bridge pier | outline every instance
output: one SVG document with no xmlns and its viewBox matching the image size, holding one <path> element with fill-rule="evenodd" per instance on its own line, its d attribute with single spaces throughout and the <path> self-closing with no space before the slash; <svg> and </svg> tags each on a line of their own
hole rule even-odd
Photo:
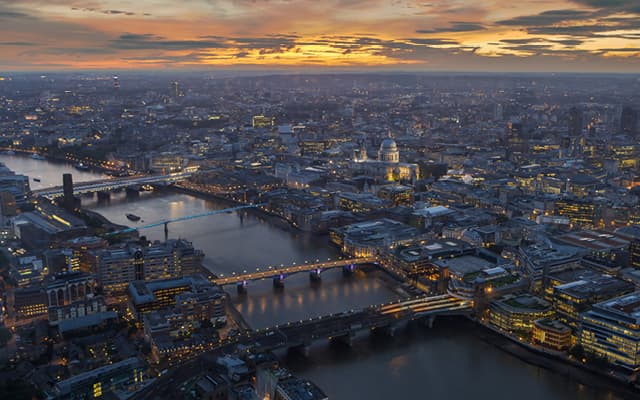
<svg viewBox="0 0 640 400">
<path fill-rule="evenodd" d="M 355 269 L 355 265 L 353 264 L 343 265 L 342 270 L 343 276 L 348 277 L 349 277 L 354 274 Z"/>
<path fill-rule="evenodd" d="M 237 286 L 237 293 L 242 295 L 247 293 L 247 289 L 248 283 L 247 281 L 241 281 L 243 282 L 238 282 L 236 288 Z"/>
<path fill-rule="evenodd" d="M 315 270 L 311 270 L 309 273 L 309 277 L 311 282 L 313 283 L 317 283 L 321 282 L 321 274 L 322 270 L 321 269 L 317 269 Z"/>
<path fill-rule="evenodd" d="M 284 287 L 284 278 L 285 278 L 283 274 L 278 275 L 273 277 L 273 285 L 274 289 L 283 289 Z"/>
<path fill-rule="evenodd" d="M 111 192 L 109 191 L 98 191 L 97 194 L 98 201 L 106 201 L 106 202 L 110 201 L 111 196 Z"/>
<path fill-rule="evenodd" d="M 381 329 L 382 332 L 390 337 L 395 337 L 398 327 L 397 325 L 392 324 L 387 326 L 386 326 Z"/>
<path fill-rule="evenodd" d="M 330 338 L 330 341 L 334 343 L 340 343 L 349 347 L 353 347 L 353 340 L 355 336 L 356 335 L 352 332 L 348 332 L 348 333 L 342 335 L 334 336 Z"/>
<path fill-rule="evenodd" d="M 311 343 L 309 342 L 304 342 L 306 343 L 291 346 L 286 350 L 289 352 L 298 352 L 304 356 L 305 357 L 309 357 L 311 349 Z"/>
<path fill-rule="evenodd" d="M 434 323 L 436 318 L 436 315 L 430 315 L 424 319 L 424 325 L 428 327 L 429 328 L 433 328 Z"/>
<path fill-rule="evenodd" d="M 125 190 L 127 199 L 128 198 L 138 198 L 140 195 L 140 189 L 135 187 L 127 187 Z"/>
<path fill-rule="evenodd" d="M 169 240 L 168 239 L 169 230 L 168 229 L 168 222 L 165 222 L 164 225 L 164 231 L 165 241 Z"/>
</svg>

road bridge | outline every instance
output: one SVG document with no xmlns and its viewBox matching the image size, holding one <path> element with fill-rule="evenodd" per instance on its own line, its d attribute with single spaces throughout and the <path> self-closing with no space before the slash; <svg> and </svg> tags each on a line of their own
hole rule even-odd
<svg viewBox="0 0 640 400">
<path fill-rule="evenodd" d="M 274 279 L 274 286 L 282 286 L 285 278 L 290 275 L 302 272 L 309 272 L 311 280 L 320 280 L 320 275 L 323 271 L 334 268 L 343 267 L 346 273 L 353 272 L 357 265 L 377 263 L 377 257 L 373 256 L 371 257 L 349 258 L 342 258 L 335 260 L 319 261 L 288 266 L 275 267 L 259 268 L 254 272 L 239 274 L 234 274 L 225 277 L 221 276 L 212 280 L 213 283 L 221 286 L 233 284 L 237 284 L 240 291 L 246 288 L 248 282 L 255 280 L 270 279 Z"/>
<path fill-rule="evenodd" d="M 162 175 L 157 175 L 135 176 L 130 177 L 105 179 L 79 183 L 74 185 L 74 195 L 86 194 L 100 192 L 105 192 L 132 187 L 157 184 L 170 184 L 190 178 L 194 174 L 191 172 L 181 172 Z M 32 191 L 33 195 L 45 197 L 51 199 L 60 197 L 64 194 L 62 185 L 56 187 L 41 189 Z"/>
</svg>

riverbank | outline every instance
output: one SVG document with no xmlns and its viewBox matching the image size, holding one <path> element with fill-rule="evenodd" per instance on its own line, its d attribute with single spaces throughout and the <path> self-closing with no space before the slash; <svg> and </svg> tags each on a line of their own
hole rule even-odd
<svg viewBox="0 0 640 400">
<path fill-rule="evenodd" d="M 474 320 L 470 319 L 476 328 L 475 333 L 477 337 L 516 358 L 531 365 L 546 369 L 569 379 L 571 379 L 581 384 L 601 390 L 608 390 L 625 399 L 640 398 L 640 390 L 632 385 L 604 372 L 591 369 L 571 363 L 563 357 L 554 355 L 540 351 L 517 341 L 509 337 L 499 333 L 488 327 Z"/>
<path fill-rule="evenodd" d="M 55 157 L 45 152 L 41 152 L 18 148 L 14 148 L 0 147 L 0 151 L 4 151 L 6 155 L 15 155 L 19 156 L 28 157 L 35 155 L 42 157 L 40 160 L 45 161 L 56 164 L 60 164 L 73 165 L 75 169 L 78 164 L 64 157 Z M 104 174 L 108 175 L 118 171 L 117 170 L 101 167 L 93 165 L 86 165 L 86 170 L 82 171 L 87 171 Z M 13 152 L 13 154 L 6 154 L 8 152 Z"/>
</svg>

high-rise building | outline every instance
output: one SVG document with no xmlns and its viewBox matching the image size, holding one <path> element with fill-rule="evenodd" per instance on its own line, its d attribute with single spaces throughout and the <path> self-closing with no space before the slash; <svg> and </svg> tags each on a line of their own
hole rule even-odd
<svg viewBox="0 0 640 400">
<path fill-rule="evenodd" d="M 503 108 L 502 104 L 498 103 L 494 105 L 494 113 L 493 117 L 494 121 L 499 121 L 503 120 Z"/>
<path fill-rule="evenodd" d="M 175 81 L 171 83 L 171 95 L 176 98 L 178 98 L 180 94 L 179 83 L 180 82 Z"/>
<path fill-rule="evenodd" d="M 73 209 L 75 205 L 74 191 L 73 184 L 72 174 L 66 172 L 63 176 L 63 203 L 65 208 L 69 209 Z"/>
<path fill-rule="evenodd" d="M 568 116 L 568 130 L 569 136 L 573 137 L 577 137 L 582 134 L 583 124 L 583 114 L 581 110 L 573 106 L 569 111 Z"/>
<path fill-rule="evenodd" d="M 0 162 L 0 191 L 7 191 L 12 194 L 18 207 L 25 205 L 30 193 L 29 178 L 24 175 L 17 175 L 3 164 Z"/>
<path fill-rule="evenodd" d="M 638 129 L 638 112 L 630 107 L 624 107 L 621 112 L 620 127 L 620 132 L 632 136 L 637 135 Z"/>
</svg>

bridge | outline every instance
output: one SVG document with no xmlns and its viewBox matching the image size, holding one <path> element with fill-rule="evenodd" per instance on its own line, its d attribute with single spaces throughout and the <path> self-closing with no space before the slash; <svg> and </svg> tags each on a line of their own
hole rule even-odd
<svg viewBox="0 0 640 400">
<path fill-rule="evenodd" d="M 120 234 L 124 234 L 144 229 L 147 229 L 159 226 L 164 226 L 165 234 L 165 240 L 167 239 L 168 233 L 168 225 L 169 223 L 185 221 L 216 215 L 224 213 L 229 213 L 238 210 L 260 207 L 266 204 L 264 203 L 259 203 L 257 204 L 249 204 L 233 207 L 196 214 L 178 217 L 176 218 L 163 220 L 144 225 L 131 227 L 106 233 L 105 236 L 111 236 Z"/>
<path fill-rule="evenodd" d="M 181 172 L 162 175 L 140 176 L 106 179 L 79 183 L 74 185 L 74 195 L 78 195 L 99 192 L 104 192 L 138 186 L 157 184 L 168 184 L 173 183 L 187 179 L 194 174 L 191 172 Z M 45 197 L 51 199 L 59 197 L 64 194 L 62 185 L 57 187 L 35 190 L 31 192 L 35 195 Z"/>
<path fill-rule="evenodd" d="M 446 294 L 437 296 L 421 296 L 406 300 L 400 300 L 382 305 L 374 306 L 359 310 L 334 314 L 287 324 L 253 332 L 250 342 L 245 345 L 253 348 L 257 352 L 261 352 L 286 348 L 302 347 L 307 353 L 309 345 L 318 340 L 336 340 L 351 345 L 353 337 L 359 332 L 364 331 L 372 332 L 378 330 L 392 336 L 402 324 L 412 320 L 424 320 L 427 326 L 432 326 L 436 316 L 443 315 L 466 315 L 471 313 L 473 306 L 473 301 Z"/>
<path fill-rule="evenodd" d="M 343 267 L 346 275 L 354 271 L 356 265 L 361 264 L 369 264 L 377 262 L 377 257 L 373 257 L 349 258 L 334 260 L 328 260 L 324 262 L 319 261 L 283 267 L 268 267 L 262 270 L 258 269 L 254 272 L 239 274 L 235 274 L 225 277 L 221 276 L 212 280 L 213 283 L 221 286 L 233 284 L 237 284 L 239 291 L 244 292 L 249 281 L 267 279 L 272 278 L 275 287 L 282 287 L 285 278 L 290 275 L 302 272 L 310 272 L 310 278 L 319 282 L 321 273 L 326 270 L 341 267 Z"/>
<path fill-rule="evenodd" d="M 436 316 L 471 315 L 473 307 L 473 301 L 447 294 L 435 296 L 421 296 L 368 307 L 363 309 L 322 316 L 283 324 L 259 330 L 252 330 L 227 338 L 211 350 L 204 352 L 197 352 L 190 358 L 158 379 L 154 384 L 132 397 L 136 399 L 153 399 L 165 396 L 178 387 L 180 382 L 194 377 L 210 364 L 213 358 L 236 352 L 241 347 L 243 353 L 248 351 L 256 354 L 274 350 L 296 348 L 301 349 L 306 356 L 313 343 L 322 340 L 336 341 L 351 345 L 355 335 L 360 332 L 380 333 L 393 336 L 401 325 L 413 321 L 423 322 L 425 326 L 432 327 Z"/>
</svg>

